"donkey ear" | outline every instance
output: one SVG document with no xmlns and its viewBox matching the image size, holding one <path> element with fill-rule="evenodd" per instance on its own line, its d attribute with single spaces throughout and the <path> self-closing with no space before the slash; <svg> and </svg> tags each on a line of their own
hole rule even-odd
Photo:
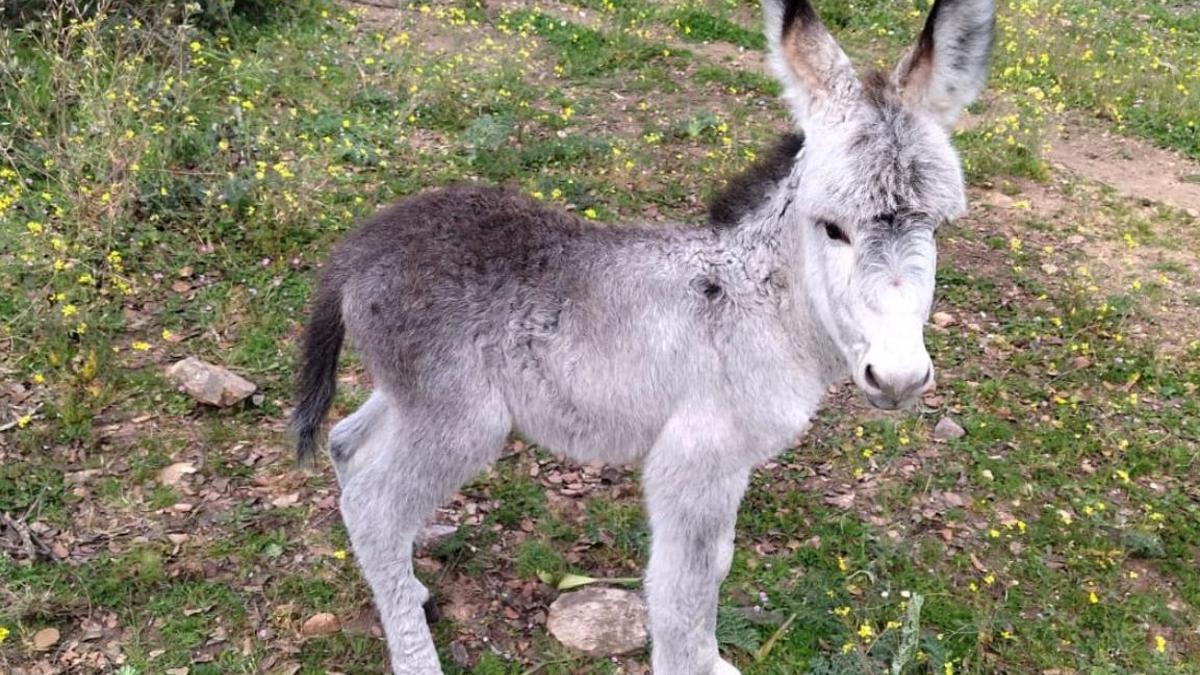
<svg viewBox="0 0 1200 675">
<path fill-rule="evenodd" d="M 846 115 L 861 91 L 861 87 L 848 57 L 821 22 L 809 0 L 764 0 L 763 4 L 769 63 L 784 87 L 784 94 L 799 125 L 804 128 L 834 121 Z"/>
<path fill-rule="evenodd" d="M 896 79 L 905 102 L 911 108 L 931 113 L 946 129 L 952 129 L 963 109 L 973 101 L 986 83 L 989 59 L 994 38 L 995 9 L 994 0 L 936 0 L 918 40 L 901 61 L 896 71 Z"/>
</svg>

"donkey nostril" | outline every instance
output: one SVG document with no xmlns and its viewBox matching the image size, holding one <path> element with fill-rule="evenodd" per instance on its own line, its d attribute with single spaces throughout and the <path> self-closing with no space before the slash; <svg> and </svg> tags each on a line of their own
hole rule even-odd
<svg viewBox="0 0 1200 675">
<path fill-rule="evenodd" d="M 882 387 L 877 378 L 871 365 L 867 365 L 865 372 L 865 379 L 867 384 L 874 389 L 878 390 L 882 390 Z"/>
</svg>

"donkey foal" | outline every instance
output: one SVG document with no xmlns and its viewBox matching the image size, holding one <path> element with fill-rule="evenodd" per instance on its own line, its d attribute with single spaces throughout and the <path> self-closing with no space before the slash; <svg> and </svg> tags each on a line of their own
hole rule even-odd
<svg viewBox="0 0 1200 675">
<path fill-rule="evenodd" d="M 412 542 L 420 527 L 442 501 L 495 460 L 512 431 L 577 460 L 641 464 L 653 545 L 646 578 L 654 671 L 663 675 L 739 672 L 719 656 L 715 634 L 718 589 L 731 564 L 736 514 L 751 468 L 786 448 L 806 429 L 828 386 L 848 373 L 874 406 L 891 409 L 905 406 L 933 385 L 933 370 L 921 336 L 933 298 L 936 226 L 966 210 L 961 170 L 948 133 L 959 113 L 983 87 L 992 38 L 993 0 L 938 0 L 918 41 L 891 75 L 875 73 L 861 80 L 806 0 L 764 2 L 771 61 L 802 136 L 788 135 L 761 165 L 735 180 L 713 206 L 708 227 L 604 227 L 499 189 L 460 187 L 432 191 L 401 201 L 353 231 L 337 246 L 319 285 L 306 338 L 295 422 L 301 460 L 310 460 L 334 392 L 338 353 L 348 333 L 377 387 L 367 402 L 332 430 L 329 449 L 342 487 L 341 513 L 384 622 L 394 673 L 439 674 L 439 661 L 421 610 L 428 593 L 412 574 Z"/>
</svg>

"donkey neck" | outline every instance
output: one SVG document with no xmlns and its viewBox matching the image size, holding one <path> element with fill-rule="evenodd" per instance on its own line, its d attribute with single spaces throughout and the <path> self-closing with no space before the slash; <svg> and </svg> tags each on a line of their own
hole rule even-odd
<svg viewBox="0 0 1200 675">
<path fill-rule="evenodd" d="M 759 285 L 761 294 L 772 299 L 764 308 L 771 312 L 788 338 L 798 361 L 806 364 L 825 387 L 842 378 L 845 372 L 843 357 L 814 307 L 812 293 L 823 290 L 812 285 L 804 268 L 804 240 L 799 229 L 802 206 L 796 203 L 800 175 L 799 167 L 795 166 L 788 175 L 766 191 L 760 207 L 743 214 L 734 225 L 717 231 L 718 239 L 722 247 L 734 253 L 744 266 L 746 278 Z"/>
</svg>

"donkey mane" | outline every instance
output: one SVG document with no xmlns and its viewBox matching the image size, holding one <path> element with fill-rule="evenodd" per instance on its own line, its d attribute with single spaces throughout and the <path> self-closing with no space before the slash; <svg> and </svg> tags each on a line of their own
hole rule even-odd
<svg viewBox="0 0 1200 675">
<path fill-rule="evenodd" d="M 734 176 L 711 202 L 708 212 L 710 224 L 721 229 L 734 227 L 745 217 L 760 207 L 781 181 L 788 177 L 797 156 L 804 144 L 804 135 L 797 133 L 789 132 L 780 136 L 758 160 L 743 172 Z"/>
</svg>

